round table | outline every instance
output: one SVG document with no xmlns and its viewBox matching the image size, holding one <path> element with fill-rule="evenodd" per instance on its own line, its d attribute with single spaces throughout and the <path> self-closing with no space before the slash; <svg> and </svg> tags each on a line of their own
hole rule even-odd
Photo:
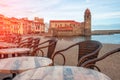
<svg viewBox="0 0 120 80">
<path fill-rule="evenodd" d="M 2 80 L 12 80 L 17 74 L 30 69 L 38 68 L 46 66 L 52 65 L 52 60 L 48 58 L 42 57 L 37 57 L 27 56 L 25 57 L 17 57 L 2 59 L 0 59 L 0 72 L 3 73 L 12 73 L 12 77 L 7 77 Z"/>
<path fill-rule="evenodd" d="M 10 73 L 15 72 L 19 73 L 24 71 L 27 70 L 35 68 L 37 68 L 45 66 L 52 65 L 52 60 L 48 58 L 44 57 L 36 57 L 28 56 L 25 56 L 21 57 L 16 57 L 10 58 L 0 59 L 0 72 L 5 73 Z"/>
<path fill-rule="evenodd" d="M 4 49 L 0 49 L 0 58 L 8 58 L 9 56 L 13 57 L 16 56 L 29 55 L 30 49 L 28 48 L 8 48 Z"/>
<path fill-rule="evenodd" d="M 13 80 L 111 80 L 109 77 L 104 74 L 97 71 L 81 67 L 69 66 L 48 66 L 50 67 L 45 67 L 29 70 L 24 72 L 16 76 Z"/>
<path fill-rule="evenodd" d="M 14 47 L 12 48 L 19 46 L 17 44 L 5 42 L 0 42 L 0 49 L 7 48 L 11 48 Z"/>
</svg>

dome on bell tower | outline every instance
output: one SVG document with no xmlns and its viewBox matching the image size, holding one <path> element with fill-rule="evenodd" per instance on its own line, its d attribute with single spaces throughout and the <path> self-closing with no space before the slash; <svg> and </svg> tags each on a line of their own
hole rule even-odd
<svg viewBox="0 0 120 80">
<path fill-rule="evenodd" d="M 90 14 L 90 10 L 88 8 L 85 10 L 85 14 Z"/>
</svg>

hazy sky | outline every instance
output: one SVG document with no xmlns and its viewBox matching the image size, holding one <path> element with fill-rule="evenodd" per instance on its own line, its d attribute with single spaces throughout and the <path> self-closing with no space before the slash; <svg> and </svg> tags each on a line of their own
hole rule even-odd
<svg viewBox="0 0 120 80">
<path fill-rule="evenodd" d="M 37 16 L 44 19 L 45 22 L 49 22 L 49 20 L 73 20 L 81 22 L 84 21 L 84 12 L 86 8 L 89 8 L 91 10 L 92 18 L 92 25 L 112 24 L 116 24 L 120 23 L 120 0 L 0 0 L 0 14 L 2 14 L 8 17 L 14 17 L 18 18 L 27 17 L 30 19 L 32 19 Z"/>
</svg>

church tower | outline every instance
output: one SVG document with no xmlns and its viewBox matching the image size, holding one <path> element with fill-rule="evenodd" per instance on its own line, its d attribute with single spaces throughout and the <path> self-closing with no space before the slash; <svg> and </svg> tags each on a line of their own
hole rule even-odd
<svg viewBox="0 0 120 80">
<path fill-rule="evenodd" d="M 84 15 L 84 35 L 86 36 L 90 36 L 91 34 L 91 13 L 89 9 L 86 9 Z"/>
</svg>

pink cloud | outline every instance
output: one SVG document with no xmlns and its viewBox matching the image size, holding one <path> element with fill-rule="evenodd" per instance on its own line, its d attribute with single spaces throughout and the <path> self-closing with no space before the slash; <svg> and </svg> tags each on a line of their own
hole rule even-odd
<svg viewBox="0 0 120 80">
<path fill-rule="evenodd" d="M 0 2 L 0 7 L 4 7 L 2 8 L 6 7 L 9 7 L 9 5 L 1 3 Z"/>
</svg>

